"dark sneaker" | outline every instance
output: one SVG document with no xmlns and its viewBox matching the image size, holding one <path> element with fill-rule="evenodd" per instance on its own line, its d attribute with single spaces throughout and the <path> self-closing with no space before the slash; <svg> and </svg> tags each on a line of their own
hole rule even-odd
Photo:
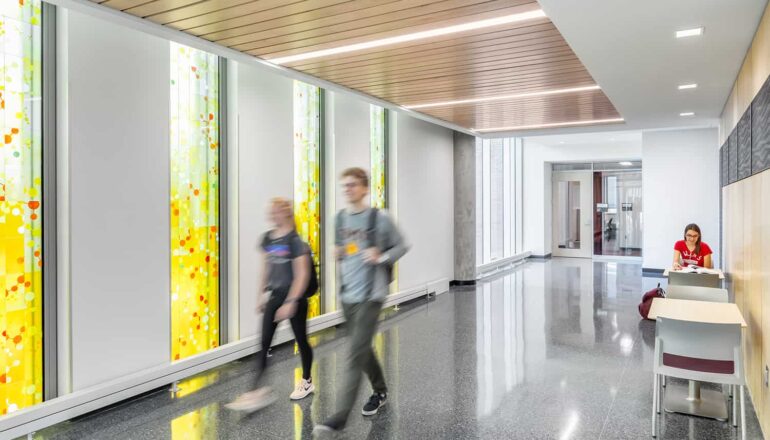
<svg viewBox="0 0 770 440">
<path fill-rule="evenodd" d="M 314 439 L 333 438 L 338 434 L 342 432 L 342 425 L 331 420 L 329 420 L 322 423 L 315 425 L 312 434 Z"/>
<path fill-rule="evenodd" d="M 375 415 L 378 411 L 385 403 L 387 398 L 387 395 L 383 393 L 374 393 L 370 398 L 368 402 L 364 406 L 362 412 L 363 415 L 368 416 Z"/>
</svg>

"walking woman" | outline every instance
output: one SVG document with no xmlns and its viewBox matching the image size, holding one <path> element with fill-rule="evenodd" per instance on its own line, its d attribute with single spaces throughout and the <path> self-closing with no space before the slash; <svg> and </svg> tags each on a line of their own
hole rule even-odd
<svg viewBox="0 0 770 440">
<path fill-rule="evenodd" d="M 276 399 L 271 389 L 261 384 L 267 365 L 267 354 L 278 323 L 283 320 L 289 319 L 302 360 L 303 378 L 289 397 L 293 400 L 302 399 L 314 391 L 311 375 L 313 353 L 307 338 L 307 330 L 308 296 L 314 294 L 317 287 L 317 279 L 311 271 L 315 271 L 312 261 L 309 247 L 296 232 L 294 215 L 291 201 L 281 198 L 275 198 L 271 200 L 268 214 L 269 220 L 275 227 L 264 235 L 260 245 L 263 257 L 263 269 L 258 288 L 257 311 L 263 313 L 261 340 L 261 350 L 257 357 L 258 367 L 255 389 L 242 395 L 226 407 L 233 410 L 248 411 L 255 411 L 270 405 Z"/>
</svg>

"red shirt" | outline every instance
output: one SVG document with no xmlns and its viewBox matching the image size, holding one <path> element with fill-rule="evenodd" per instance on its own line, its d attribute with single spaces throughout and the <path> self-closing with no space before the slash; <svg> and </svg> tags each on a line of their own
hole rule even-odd
<svg viewBox="0 0 770 440">
<path fill-rule="evenodd" d="M 679 251 L 683 262 L 683 266 L 696 265 L 694 266 L 705 267 L 704 262 L 705 257 L 713 253 L 709 246 L 705 243 L 701 241 L 701 250 L 700 254 L 695 253 L 695 249 L 691 252 L 687 247 L 685 240 L 680 240 L 675 243 L 674 250 Z"/>
</svg>

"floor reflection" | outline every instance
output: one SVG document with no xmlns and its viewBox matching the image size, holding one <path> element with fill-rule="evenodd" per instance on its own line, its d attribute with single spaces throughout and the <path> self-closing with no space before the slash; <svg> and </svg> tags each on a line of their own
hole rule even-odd
<svg viewBox="0 0 770 440">
<path fill-rule="evenodd" d="M 523 285 L 520 273 L 515 273 L 483 282 L 477 287 L 476 304 L 477 371 L 478 385 L 477 416 L 481 418 L 492 413 L 513 387 L 524 379 L 523 358 L 524 337 L 523 332 Z"/>
<path fill-rule="evenodd" d="M 373 418 L 363 418 L 356 407 L 350 421 L 347 439 L 648 439 L 652 392 L 652 343 L 654 323 L 641 321 L 636 308 L 643 291 L 658 280 L 642 279 L 640 265 L 564 258 L 524 264 L 470 288 L 459 288 L 436 298 L 420 300 L 396 310 L 385 310 L 373 348 L 382 362 L 390 392 L 388 404 Z M 251 357 L 236 361 L 180 384 L 180 391 L 173 397 L 167 388 L 94 414 L 42 431 L 35 439 L 310 439 L 313 425 L 337 410 L 337 387 L 343 377 L 347 346 L 344 326 L 314 336 L 316 359 L 312 374 L 317 390 L 313 397 L 294 403 L 287 397 L 301 377 L 299 357 L 291 343 L 275 349 L 266 379 L 280 398 L 275 404 L 249 417 L 223 410 L 222 405 L 252 387 L 255 363 Z M 661 439 L 736 439 L 736 431 L 720 422 L 664 414 Z M 749 414 L 749 439 L 760 436 L 753 410 Z M 365 384 L 357 398 L 362 406 L 371 391 Z"/>
<path fill-rule="evenodd" d="M 190 412 L 180 417 L 175 418 L 171 423 L 171 438 L 174 440 L 188 440 L 211 439 L 219 438 L 217 429 L 219 416 L 219 405 L 214 403 L 204 407 Z"/>
</svg>

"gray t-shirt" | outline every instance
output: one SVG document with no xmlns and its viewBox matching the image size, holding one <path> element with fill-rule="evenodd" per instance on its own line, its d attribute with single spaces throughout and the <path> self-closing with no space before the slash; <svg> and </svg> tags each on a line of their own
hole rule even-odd
<svg viewBox="0 0 770 440">
<path fill-rule="evenodd" d="M 285 291 L 287 294 L 294 279 L 292 262 L 296 258 L 310 253 L 309 247 L 299 236 L 295 231 L 293 231 L 281 237 L 271 237 L 271 232 L 266 233 L 262 238 L 261 246 L 265 253 L 269 267 L 269 276 L 267 289 L 273 291 Z"/>
<path fill-rule="evenodd" d="M 346 210 L 340 211 L 336 219 L 336 245 L 342 247 L 344 251 L 344 255 L 339 263 L 339 297 L 343 303 L 358 303 L 366 301 L 383 301 L 387 295 L 390 282 L 390 275 L 389 270 L 396 261 L 407 252 L 406 246 L 400 233 L 388 216 L 384 211 L 368 208 L 360 213 L 353 213 Z M 370 247 L 376 247 L 384 256 L 377 265 L 366 264 L 363 259 L 363 252 Z M 372 215 L 377 215 L 374 231 L 369 231 Z M 370 236 L 374 237 L 375 243 L 370 243 Z"/>
</svg>

